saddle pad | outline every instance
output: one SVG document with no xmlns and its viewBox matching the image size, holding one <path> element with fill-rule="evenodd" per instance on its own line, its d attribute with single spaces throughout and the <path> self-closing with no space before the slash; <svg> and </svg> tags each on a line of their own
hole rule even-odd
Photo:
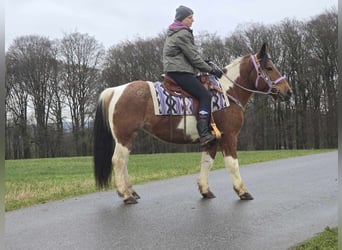
<svg viewBox="0 0 342 250">
<path fill-rule="evenodd" d="M 162 86 L 162 82 L 148 82 L 150 87 L 151 92 L 154 105 L 155 116 L 156 115 L 195 115 L 194 112 L 193 102 L 192 98 L 185 98 L 181 97 L 173 96 L 166 91 Z M 213 92 L 212 97 L 212 112 L 218 111 L 229 106 L 229 102 L 227 97 L 223 94 L 217 92 Z M 215 80 L 213 83 L 220 87 L 219 83 Z"/>
</svg>

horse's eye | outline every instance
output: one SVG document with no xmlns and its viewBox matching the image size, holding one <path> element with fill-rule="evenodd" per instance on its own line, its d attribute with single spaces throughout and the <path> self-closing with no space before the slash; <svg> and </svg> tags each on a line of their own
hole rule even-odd
<svg viewBox="0 0 342 250">
<path fill-rule="evenodd" d="M 271 67 L 266 67 L 267 72 L 268 71 L 272 71 L 274 69 Z"/>
</svg>

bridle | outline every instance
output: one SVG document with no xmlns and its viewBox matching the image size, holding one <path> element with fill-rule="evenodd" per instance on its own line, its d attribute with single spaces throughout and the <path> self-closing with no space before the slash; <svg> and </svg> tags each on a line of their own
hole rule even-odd
<svg viewBox="0 0 342 250">
<path fill-rule="evenodd" d="M 283 76 L 282 76 L 277 79 L 273 81 L 269 78 L 269 77 L 265 72 L 261 70 L 261 67 L 259 61 L 257 60 L 255 55 L 252 55 L 250 56 L 253 63 L 255 69 L 257 73 L 257 77 L 255 83 L 255 89 L 259 88 L 258 87 L 260 78 L 262 78 L 267 84 L 269 88 L 267 92 L 260 91 L 246 88 L 230 78 L 229 77 L 228 75 L 223 72 L 222 72 L 224 77 L 226 78 L 235 85 L 240 88 L 246 91 L 253 93 L 268 95 L 273 94 L 272 90 L 274 90 L 276 85 L 282 80 L 286 78 Z"/>
<path fill-rule="evenodd" d="M 257 76 L 255 84 L 255 88 L 257 89 L 258 87 L 259 79 L 261 78 L 268 84 L 269 88 L 270 89 L 266 92 L 261 92 L 267 94 L 272 94 L 272 90 L 276 87 L 275 86 L 282 80 L 286 78 L 283 76 L 280 77 L 274 81 L 271 80 L 268 75 L 264 73 L 265 72 L 259 69 L 261 69 L 259 61 L 257 61 L 255 56 L 251 54 L 251 58 L 256 71 L 258 76 Z"/>
</svg>

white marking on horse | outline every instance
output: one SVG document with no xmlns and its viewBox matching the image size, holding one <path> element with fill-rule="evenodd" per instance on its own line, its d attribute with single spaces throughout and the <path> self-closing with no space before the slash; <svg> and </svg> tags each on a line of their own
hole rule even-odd
<svg viewBox="0 0 342 250">
<path fill-rule="evenodd" d="M 200 174 L 198 178 L 198 185 L 200 190 L 202 194 L 204 193 L 208 193 L 209 191 L 209 183 L 208 185 L 209 172 L 213 164 L 214 160 L 209 154 L 208 152 L 203 151 L 202 154 L 200 166 Z"/>
<path fill-rule="evenodd" d="M 179 123 L 177 127 L 177 129 L 181 129 L 184 130 L 184 126 L 185 127 L 186 135 L 188 136 L 194 141 L 199 138 L 199 137 L 196 126 L 197 121 L 196 120 L 195 116 L 186 116 L 186 118 L 183 117 Z M 185 126 L 184 125 L 185 123 Z"/>
<path fill-rule="evenodd" d="M 131 194 L 131 190 L 130 188 L 132 187 L 128 173 L 127 168 L 127 167 L 130 151 L 120 143 L 116 143 L 115 149 L 114 152 L 112 159 L 112 163 L 114 167 L 115 175 L 114 173 L 115 179 L 115 184 L 117 188 L 118 193 L 123 196 L 124 199 L 127 199 Z"/>
<path fill-rule="evenodd" d="M 237 79 L 240 75 L 240 63 L 242 59 L 242 57 L 235 59 L 230 65 L 229 65 L 224 68 L 227 69 L 227 76 L 230 78 L 228 79 L 227 78 L 223 76 L 219 81 L 225 93 L 230 87 L 231 89 L 234 85 L 233 84 L 229 79 L 230 79 L 234 81 L 238 80 Z"/>
<path fill-rule="evenodd" d="M 238 193 L 239 191 L 238 195 L 241 195 L 248 191 L 246 189 L 244 186 L 239 170 L 239 166 L 238 159 L 236 159 L 231 156 L 224 156 L 224 163 L 229 172 L 233 183 L 234 188 Z"/>
</svg>

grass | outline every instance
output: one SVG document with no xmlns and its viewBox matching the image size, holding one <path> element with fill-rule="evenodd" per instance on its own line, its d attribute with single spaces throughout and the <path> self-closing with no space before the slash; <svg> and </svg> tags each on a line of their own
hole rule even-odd
<svg viewBox="0 0 342 250">
<path fill-rule="evenodd" d="M 58 158 L 15 160 L 5 160 L 5 167 L 6 176 L 5 181 L 5 211 L 9 211 L 33 205 L 99 191 L 95 188 L 92 165 L 92 157 L 73 157 L 71 158 Z M 128 168 L 133 184 L 144 183 L 151 181 L 169 178 L 189 174 L 198 173 L 199 169 L 200 153 L 168 153 L 166 154 L 134 155 L 130 157 Z M 327 152 L 332 150 L 278 150 L 276 151 L 243 151 L 239 152 L 239 162 L 241 166 L 254 163 L 317 153 Z M 224 168 L 221 154 L 218 154 L 214 164 L 213 169 Z M 113 182 L 111 188 L 115 188 Z"/>
<path fill-rule="evenodd" d="M 323 232 L 308 240 L 289 249 L 292 250 L 337 250 L 338 248 L 338 229 L 336 228 L 332 228 L 326 227 L 324 231 Z"/>
<path fill-rule="evenodd" d="M 17 160 L 11 160 L 5 161 L 5 171 L 6 175 L 5 182 L 5 211 L 8 211 L 33 205 L 83 194 L 94 192 L 96 191 L 94 184 L 92 172 L 92 162 L 90 157 L 75 157 L 73 158 L 59 158 L 39 159 Z"/>
</svg>

